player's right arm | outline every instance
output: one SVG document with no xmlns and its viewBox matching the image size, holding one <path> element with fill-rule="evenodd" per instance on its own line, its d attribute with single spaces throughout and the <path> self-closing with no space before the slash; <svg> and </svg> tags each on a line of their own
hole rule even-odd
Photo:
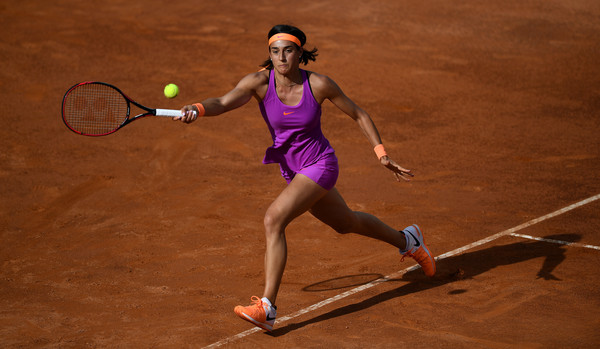
<svg viewBox="0 0 600 349">
<path fill-rule="evenodd" d="M 240 107 L 249 102 L 252 97 L 261 100 L 262 91 L 268 84 L 268 76 L 261 72 L 256 72 L 246 76 L 230 91 L 220 97 L 204 99 L 201 103 L 204 108 L 204 114 L 201 116 L 217 116 L 229 111 Z M 174 120 L 180 120 L 186 123 L 191 123 L 197 119 L 200 112 L 195 105 L 186 105 L 181 109 L 182 113 L 182 117 L 175 117 Z"/>
</svg>

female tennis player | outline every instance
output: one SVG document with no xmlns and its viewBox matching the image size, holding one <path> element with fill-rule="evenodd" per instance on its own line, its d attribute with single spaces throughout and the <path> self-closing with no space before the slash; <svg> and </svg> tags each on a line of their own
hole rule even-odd
<svg viewBox="0 0 600 349">
<path fill-rule="evenodd" d="M 217 116 L 246 104 L 254 97 L 257 101 L 263 117 L 271 133 L 273 145 L 267 149 L 263 163 L 279 163 L 282 175 L 288 184 L 266 211 L 264 221 L 266 241 L 265 264 L 265 286 L 262 298 L 253 296 L 251 306 L 237 306 L 234 310 L 238 316 L 268 331 L 272 330 L 276 315 L 275 303 L 287 260 L 286 227 L 291 221 L 306 211 L 341 234 L 355 233 L 387 242 L 400 250 L 401 255 L 413 257 L 421 266 L 427 276 L 433 276 L 436 270 L 434 258 L 424 243 L 422 233 L 417 225 L 412 225 L 401 231 L 392 228 L 370 214 L 350 210 L 335 186 L 338 175 L 338 163 L 334 150 L 323 134 L 321 128 L 321 105 L 327 99 L 357 122 L 371 144 L 381 164 L 393 173 L 398 181 L 408 180 L 413 176 L 411 171 L 400 166 L 387 155 L 378 132 L 369 115 L 346 96 L 334 81 L 327 76 L 300 69 L 300 63 L 305 65 L 310 61 L 315 61 L 317 49 L 308 50 L 304 48 L 306 36 L 300 29 L 287 25 L 277 25 L 268 32 L 268 46 L 269 58 L 263 65 L 263 70 L 244 76 L 233 90 L 218 98 L 210 98 L 182 108 L 182 116 L 174 118 L 189 124 L 202 116 Z"/>
</svg>

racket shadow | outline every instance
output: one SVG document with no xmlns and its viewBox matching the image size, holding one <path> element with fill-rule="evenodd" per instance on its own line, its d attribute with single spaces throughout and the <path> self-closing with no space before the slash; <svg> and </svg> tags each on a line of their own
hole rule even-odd
<svg viewBox="0 0 600 349">
<path fill-rule="evenodd" d="M 500 266 L 514 264 L 541 257 L 546 258 L 537 274 L 537 278 L 548 280 L 561 281 L 551 273 L 565 259 L 566 246 L 542 241 L 525 241 L 506 245 L 496 246 L 451 257 L 437 262 L 437 274 L 432 278 L 425 277 L 420 269 L 409 272 L 397 279 L 388 279 L 387 282 L 402 282 L 406 284 L 366 299 L 362 301 L 335 309 L 307 320 L 295 323 L 291 323 L 266 334 L 275 337 L 281 336 L 309 325 L 349 315 L 396 298 L 431 289 L 465 279 L 472 278 Z M 580 240 L 581 236 L 577 234 L 548 235 L 547 239 L 575 242 Z M 451 292 L 450 295 L 468 292 L 468 290 L 460 290 L 460 292 Z"/>
<path fill-rule="evenodd" d="M 384 277 L 384 275 L 375 273 L 369 273 L 365 274 L 360 274 L 344 276 L 323 281 L 318 282 L 304 287 L 301 291 L 308 292 L 319 292 L 343 289 L 361 286 Z"/>
</svg>

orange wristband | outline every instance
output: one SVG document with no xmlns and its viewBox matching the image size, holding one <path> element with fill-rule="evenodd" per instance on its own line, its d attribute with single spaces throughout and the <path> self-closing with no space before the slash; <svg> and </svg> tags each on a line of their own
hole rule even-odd
<svg viewBox="0 0 600 349">
<path fill-rule="evenodd" d="M 380 144 L 376 146 L 375 145 L 374 150 L 378 158 L 379 159 L 380 159 L 384 156 L 387 156 L 387 154 L 385 150 L 383 145 L 381 144 Z"/>
<path fill-rule="evenodd" d="M 202 103 L 194 103 L 193 106 L 196 106 L 197 110 L 198 108 L 199 113 L 198 117 L 200 117 L 204 116 L 205 113 L 205 109 Z"/>
</svg>

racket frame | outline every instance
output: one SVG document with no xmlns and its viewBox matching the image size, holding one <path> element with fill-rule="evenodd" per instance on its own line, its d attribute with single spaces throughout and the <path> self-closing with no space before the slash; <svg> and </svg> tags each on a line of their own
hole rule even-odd
<svg viewBox="0 0 600 349">
<path fill-rule="evenodd" d="M 65 125 L 72 131 L 80 135 L 96 137 L 109 135 L 117 131 L 128 124 L 138 119 L 148 116 L 154 116 L 171 117 L 181 116 L 181 110 L 161 109 L 155 109 L 144 106 L 127 96 L 122 90 L 111 84 L 98 81 L 85 81 L 76 84 L 69 88 L 63 97 L 61 114 L 62 112 L 62 119 Z M 65 104 L 67 97 L 73 90 L 83 85 L 87 85 L 90 84 L 97 84 L 106 86 L 119 92 L 126 102 L 127 108 L 126 118 L 121 124 L 114 129 L 108 132 L 100 134 L 90 134 L 79 131 L 73 128 L 67 121 L 65 117 Z M 132 104 L 146 112 L 137 115 L 132 118 L 130 117 L 131 105 Z"/>
</svg>

